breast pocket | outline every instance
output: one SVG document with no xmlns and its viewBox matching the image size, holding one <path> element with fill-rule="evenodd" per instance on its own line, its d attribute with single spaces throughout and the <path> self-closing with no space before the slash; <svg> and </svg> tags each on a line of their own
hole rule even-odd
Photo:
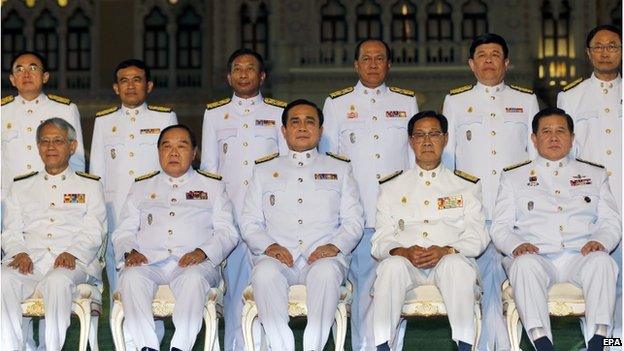
<svg viewBox="0 0 624 351">
<path fill-rule="evenodd" d="M 456 131 L 459 137 L 465 134 L 468 141 L 471 141 L 476 130 L 480 128 L 483 123 L 483 115 L 477 114 L 470 114 L 466 115 L 461 115 L 456 121 Z"/>
<path fill-rule="evenodd" d="M 572 200 L 572 204 L 568 206 L 573 206 L 584 211 L 588 211 L 591 213 L 597 213 L 598 208 L 598 204 L 600 200 L 600 194 L 599 190 L 594 186 L 589 186 L 585 185 L 571 190 L 570 193 Z"/>
<path fill-rule="evenodd" d="M 2 143 L 8 143 L 17 138 L 18 138 L 19 134 L 20 133 L 16 130 L 11 129 L 9 130 L 3 130 L 2 132 L 1 139 Z"/>
<path fill-rule="evenodd" d="M 265 127 L 255 127 L 254 131 L 254 135 L 257 141 L 262 145 L 264 144 L 264 150 L 260 150 L 262 154 L 279 151 L 277 149 L 277 135 L 278 131 L 277 127 L 269 127 L 263 126 Z"/>
<path fill-rule="evenodd" d="M 314 181 L 314 196 L 310 199 L 313 203 L 312 209 L 314 208 L 319 218 L 333 218 L 339 214 L 340 207 L 341 183 L 339 179 L 323 179 Z"/>
<path fill-rule="evenodd" d="M 341 141 L 341 144 L 356 144 L 360 141 L 365 137 L 365 133 L 366 125 L 365 121 L 355 120 L 344 122 L 341 126 L 341 133 L 340 137 Z"/>
<path fill-rule="evenodd" d="M 262 203 L 263 208 L 273 208 L 281 206 L 287 206 L 286 198 L 287 194 L 286 190 L 287 190 L 286 182 L 283 180 L 271 180 L 263 185 L 263 194 L 262 198 L 263 204 Z"/>
<path fill-rule="evenodd" d="M 503 116 L 503 121 L 505 129 L 511 145 L 521 145 L 523 149 L 525 145 L 528 139 L 528 125 L 527 118 L 526 114 L 522 113 L 505 113 Z"/>
<path fill-rule="evenodd" d="M 219 148 L 223 154 L 227 153 L 229 145 L 230 143 L 231 145 L 232 140 L 237 137 L 237 129 L 235 128 L 226 128 L 224 129 L 217 130 L 217 131 L 216 135 L 219 146 Z"/>
</svg>

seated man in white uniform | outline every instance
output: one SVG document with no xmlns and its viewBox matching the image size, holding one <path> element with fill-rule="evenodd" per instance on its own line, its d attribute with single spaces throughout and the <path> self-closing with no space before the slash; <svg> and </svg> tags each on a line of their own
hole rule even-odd
<svg viewBox="0 0 624 351">
<path fill-rule="evenodd" d="M 125 315 L 125 327 L 140 350 L 160 350 L 152 312 L 152 302 L 158 286 L 168 284 L 172 291 L 176 301 L 172 317 L 175 328 L 170 350 L 191 350 L 202 324 L 203 308 L 209 288 L 219 285 L 221 278 L 220 265 L 238 242 L 238 235 L 233 223 L 232 206 L 226 195 L 220 176 L 192 169 L 191 164 L 197 152 L 197 143 L 193 132 L 185 125 L 174 125 L 163 129 L 157 142 L 161 171 L 156 171 L 137 178 L 131 189 L 123 209 L 120 222 L 113 235 L 113 243 L 117 261 L 121 267 L 119 287 Z"/>
<path fill-rule="evenodd" d="M 452 338 L 457 344 L 460 351 L 471 350 L 475 335 L 474 310 L 475 297 L 479 290 L 477 283 L 478 272 L 475 259 L 484 251 L 489 242 L 481 200 L 481 187 L 478 178 L 461 171 L 448 169 L 441 162 L 442 152 L 448 141 L 447 131 L 448 123 L 444 116 L 433 111 L 423 111 L 412 117 L 408 124 L 409 143 L 415 154 L 416 167 L 405 172 L 399 171 L 380 181 L 381 190 L 377 203 L 377 212 L 375 233 L 372 239 L 372 255 L 380 262 L 374 286 L 373 310 L 375 341 L 378 350 L 396 349 L 397 332 L 401 317 L 401 312 L 407 292 L 420 285 L 435 285 L 443 297 L 452 331 Z"/>
<path fill-rule="evenodd" d="M 495 246 L 506 255 L 503 264 L 509 278 L 520 317 L 526 331 L 538 351 L 554 350 L 548 310 L 547 295 L 549 289 L 554 283 L 568 282 L 582 288 L 586 305 L 584 331 L 588 351 L 603 350 L 603 339 L 612 333 L 618 267 L 609 254 L 621 240 L 621 220 L 614 197 L 609 187 L 607 174 L 603 166 L 579 159 L 572 159 L 569 154 L 574 140 L 573 119 L 560 108 L 547 108 L 536 114 L 532 123 L 532 140 L 538 152 L 537 159 L 506 168 L 503 174 L 494 213 L 491 235 Z"/>
<path fill-rule="evenodd" d="M 65 334 L 70 322 L 72 302 L 78 283 L 101 283 L 102 268 L 97 255 L 103 244 L 106 233 L 106 212 L 102 186 L 97 177 L 80 172 L 74 172 L 69 166 L 69 160 L 78 147 L 76 129 L 62 118 L 51 118 L 40 124 L 36 131 L 36 140 L 39 153 L 44 165 L 44 170 L 16 177 L 6 197 L 2 235 L 2 248 L 5 253 L 1 271 L 2 302 L 0 350 L 21 350 L 25 347 L 22 332 L 22 313 L 20 303 L 38 290 L 43 297 L 46 323 L 45 330 L 45 349 L 52 351 L 62 350 L 65 340 Z"/>
<path fill-rule="evenodd" d="M 267 336 L 272 351 L 295 351 L 293 334 L 288 325 L 288 289 L 290 285 L 305 284 L 307 291 L 308 320 L 303 339 L 303 350 L 321 351 L 326 343 L 334 318 L 340 294 L 340 286 L 345 283 L 351 253 L 362 236 L 363 228 L 363 210 L 349 160 L 334 154 L 323 155 L 318 153 L 317 148 L 322 131 L 323 117 L 322 111 L 314 104 L 305 100 L 296 100 L 285 107 L 282 116 L 282 132 L 289 148 L 289 153 L 280 157 L 276 154 L 257 160 L 251 183 L 245 198 L 241 220 L 241 235 L 251 250 L 254 265 L 251 281 L 258 310 L 259 319 Z"/>
</svg>

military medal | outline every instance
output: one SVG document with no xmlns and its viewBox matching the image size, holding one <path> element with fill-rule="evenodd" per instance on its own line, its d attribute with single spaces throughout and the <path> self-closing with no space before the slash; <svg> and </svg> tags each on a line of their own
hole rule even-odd
<svg viewBox="0 0 624 351">
<path fill-rule="evenodd" d="M 404 219 L 399 219 L 398 224 L 400 230 L 403 231 L 405 230 L 405 224 Z"/>
<path fill-rule="evenodd" d="M 314 179 L 317 180 L 336 180 L 338 179 L 337 174 L 333 173 L 318 173 L 314 174 Z"/>
<path fill-rule="evenodd" d="M 116 158 L 116 151 L 114 148 L 110 150 L 111 158 L 114 159 Z"/>
<path fill-rule="evenodd" d="M 156 199 L 156 193 L 151 193 L 150 196 L 151 199 Z"/>
<path fill-rule="evenodd" d="M 573 176 L 571 180 L 570 178 L 570 185 L 573 186 L 588 185 L 592 184 L 592 179 L 587 177 L 583 175 L 578 174 L 580 175 Z"/>
<path fill-rule="evenodd" d="M 467 111 L 468 113 L 472 113 L 473 111 L 473 107 L 471 106 L 469 107 L 468 107 Z"/>
<path fill-rule="evenodd" d="M 356 119 L 358 116 L 358 114 L 356 110 L 354 105 L 350 105 L 350 110 L 347 114 L 347 119 Z"/>
<path fill-rule="evenodd" d="M 353 133 L 350 133 L 349 137 L 352 144 L 354 144 L 356 140 L 356 136 L 355 133 L 351 132 Z"/>
<path fill-rule="evenodd" d="M 273 194 L 271 194 L 269 198 L 270 205 L 273 206 L 275 205 L 275 195 Z"/>
<path fill-rule="evenodd" d="M 114 134 L 117 130 L 117 127 L 115 126 L 112 127 L 112 131 Z"/>
<path fill-rule="evenodd" d="M 407 197 L 403 196 L 401 199 L 401 203 L 406 204 L 407 202 Z"/>
<path fill-rule="evenodd" d="M 225 154 L 227 153 L 228 145 L 227 143 L 224 143 L 222 147 L 224 155 Z"/>
<path fill-rule="evenodd" d="M 12 124 L 11 123 L 7 123 L 7 124 L 6 128 L 9 129 L 13 128 L 12 127 Z"/>
<path fill-rule="evenodd" d="M 148 225 L 151 225 L 153 222 L 153 217 L 151 213 L 147 216 Z"/>
<path fill-rule="evenodd" d="M 274 178 L 276 178 L 280 175 L 279 174 L 278 172 L 274 172 L 273 175 Z"/>
<path fill-rule="evenodd" d="M 224 119 L 228 120 L 227 119 L 229 118 L 229 114 L 227 112 L 224 116 Z"/>
<path fill-rule="evenodd" d="M 467 130 L 466 133 L 466 137 L 468 141 L 471 141 L 472 137 L 472 133 L 471 130 Z"/>
<path fill-rule="evenodd" d="M 539 184 L 537 176 L 533 175 L 531 176 L 529 176 L 529 183 L 526 184 L 529 186 L 538 186 Z"/>
<path fill-rule="evenodd" d="M 84 194 L 64 194 L 63 199 L 63 203 L 73 203 L 84 204 L 86 201 L 86 195 Z"/>
<path fill-rule="evenodd" d="M 438 210 L 442 210 L 463 207 L 463 196 L 461 195 L 455 195 L 457 196 L 453 196 L 438 198 L 437 201 L 437 206 Z"/>
<path fill-rule="evenodd" d="M 589 203 L 591 202 L 591 198 L 589 196 L 585 196 L 584 199 L 585 202 Z"/>
<path fill-rule="evenodd" d="M 529 201 L 527 204 L 527 209 L 530 211 L 532 211 L 534 207 L 534 203 L 533 201 Z"/>
</svg>

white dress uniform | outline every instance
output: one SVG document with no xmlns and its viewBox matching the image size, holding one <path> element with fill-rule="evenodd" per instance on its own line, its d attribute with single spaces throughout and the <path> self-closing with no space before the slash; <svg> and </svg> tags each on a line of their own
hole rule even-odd
<svg viewBox="0 0 624 351">
<path fill-rule="evenodd" d="M 169 284 L 176 300 L 173 315 L 175 330 L 170 346 L 184 350 L 191 350 L 202 324 L 203 308 L 208 290 L 218 284 L 221 278 L 219 266 L 238 242 L 238 236 L 233 220 L 232 207 L 219 176 L 201 171 L 190 169 L 182 177 L 174 178 L 164 173 L 154 172 L 138 178 L 132 186 L 113 237 L 116 261 L 121 268 L 119 288 L 124 304 L 125 324 L 137 348 L 148 347 L 160 350 L 152 312 L 152 301 L 158 285 Z M 177 265 L 182 255 L 200 248 L 207 255 L 207 260 L 199 264 L 182 268 Z M 149 263 L 134 267 L 123 267 L 124 255 L 134 249 L 144 255 Z"/>
<path fill-rule="evenodd" d="M 96 116 L 90 154 L 90 172 L 102 177 L 108 214 L 109 236 L 113 233 L 118 223 L 121 210 L 135 178 L 152 170 L 160 168 L 157 147 L 157 141 L 161 131 L 168 126 L 178 123 L 176 115 L 171 109 L 157 106 L 147 105 L 145 103 L 133 110 L 124 106 L 117 106 L 98 112 Z M 112 241 L 108 240 L 106 256 L 108 281 L 111 292 L 115 292 L 117 288 L 117 278 Z"/>
<path fill-rule="evenodd" d="M 453 340 L 474 344 L 474 306 L 476 293 L 479 293 L 477 268 L 474 258 L 482 253 L 489 242 L 481 200 L 481 189 L 479 179 L 459 171 L 453 172 L 441 164 L 433 170 L 424 170 L 417 166 L 405 173 L 383 181 L 377 205 L 377 215 L 376 230 L 372 240 L 372 255 L 380 261 L 375 282 L 373 304 L 374 308 L 375 344 L 379 345 L 388 342 L 393 345 L 401 317 L 401 312 L 406 294 L 409 290 L 420 285 L 436 285 L 443 297 L 451 327 Z M 450 246 L 456 250 L 455 254 L 445 255 L 436 266 L 430 269 L 415 268 L 410 261 L 400 256 L 391 256 L 390 250 L 400 247 L 410 247 L 414 245 L 426 248 L 432 246 Z"/>
<path fill-rule="evenodd" d="M 327 340 L 333 322 L 340 293 L 340 287 L 345 281 L 351 252 L 361 238 L 363 227 L 363 211 L 359 198 L 358 190 L 348 161 L 320 154 L 314 149 L 304 152 L 290 151 L 286 156 L 267 158 L 255 167 L 254 174 L 246 196 L 241 220 L 242 236 L 251 250 L 254 264 L 251 280 L 259 316 L 273 351 L 295 351 L 294 338 L 288 324 L 288 286 L 305 283 L 307 290 L 308 322 L 304 333 L 303 350 L 322 350 Z M 266 248 L 274 243 L 284 246 L 291 254 L 295 263 L 291 269 L 277 260 L 264 254 Z M 317 247 L 331 243 L 341 250 L 336 257 L 319 259 L 310 265 L 306 261 Z"/>
<path fill-rule="evenodd" d="M 15 178 L 6 199 L 2 236 L 2 248 L 6 254 L 2 263 L 2 316 L 1 331 L 2 349 L 17 350 L 23 348 L 21 302 L 37 290 L 42 294 L 45 307 L 45 343 L 48 350 L 60 350 L 64 344 L 66 331 L 70 323 L 72 300 L 77 285 L 83 283 L 101 283 L 102 264 L 98 259 L 98 252 L 103 246 L 106 236 L 106 212 L 101 183 L 93 176 L 81 172 L 76 173 L 69 167 L 59 175 L 50 175 L 42 171 Z M 22 274 L 8 265 L 16 254 L 26 252 L 34 263 L 33 274 Z M 76 257 L 76 269 L 53 268 L 57 256 L 65 251 Z"/>
<path fill-rule="evenodd" d="M 227 193 L 233 204 L 237 221 L 240 219 L 245 193 L 251 179 L 254 160 L 266 155 L 278 152 L 285 154 L 288 150 L 281 131 L 281 115 L 286 103 L 275 99 L 264 98 L 259 94 L 252 98 L 246 99 L 234 96 L 207 105 L 204 115 L 202 137 L 201 169 L 222 175 Z M 225 270 L 225 278 L 227 289 L 224 299 L 225 317 L 225 334 L 224 347 L 226 351 L 241 350 L 244 346 L 241 324 L 242 304 L 242 293 L 249 282 L 251 263 L 247 246 L 241 241 L 228 258 Z"/>
<path fill-rule="evenodd" d="M 537 99 L 531 90 L 512 85 L 508 85 L 503 82 L 496 86 L 487 86 L 478 82 L 473 85 L 467 85 L 453 90 L 446 96 L 443 107 L 443 114 L 448 118 L 448 143 L 444 151 L 443 160 L 446 166 L 452 169 L 460 169 L 481 178 L 485 215 L 489 225 L 499 185 L 499 177 L 504 167 L 531 158 L 535 153 L 533 144 L 530 139 L 532 119 L 539 110 Z M 480 341 L 480 350 L 508 349 L 509 345 L 505 323 L 502 314 L 501 289 L 505 276 L 501 263 L 501 256 L 491 244 L 484 254 L 477 260 L 482 277 L 484 296 L 482 301 L 484 326 Z"/>
<path fill-rule="evenodd" d="M 42 93 L 33 101 L 27 101 L 20 96 L 8 96 L 2 99 L 2 105 L 0 113 L 2 117 L 1 141 L 2 145 L 2 176 L 1 181 L 2 199 L 4 199 L 12 182 L 14 177 L 30 172 L 43 170 L 44 166 L 39 155 L 36 140 L 36 130 L 42 121 L 55 117 L 62 118 L 72 125 L 76 131 L 76 138 L 78 145 L 75 152 L 70 159 L 70 167 L 76 171 L 85 171 L 85 157 L 79 111 L 74 103 L 66 98 L 50 94 L 46 95 Z"/>
<path fill-rule="evenodd" d="M 608 250 L 615 248 L 621 238 L 621 219 L 613 196 L 610 190 L 605 169 L 588 162 L 565 158 L 558 161 L 552 161 L 539 157 L 533 161 L 506 168 L 502 176 L 500 189 L 494 213 L 491 234 L 494 244 L 507 256 L 503 262 L 513 288 L 515 301 L 525 329 L 542 328 L 552 342 L 547 303 L 547 290 L 553 283 L 569 282 L 583 288 L 586 306 L 585 340 L 589 340 L 594 335 L 597 324 L 611 327 L 614 310 L 616 282 L 618 271 L 615 261 L 605 252 L 593 252 L 586 256 L 580 255 L 580 249 L 590 240 L 598 241 Z M 525 254 L 513 259 L 513 252 L 521 243 L 531 243 L 539 248 L 539 254 Z"/>
<path fill-rule="evenodd" d="M 365 229 L 363 237 L 354 252 L 348 279 L 354 284 L 354 290 L 351 315 L 352 346 L 354 350 L 375 350 L 372 319 L 372 299 L 370 295 L 375 277 L 375 262 L 370 253 L 371 247 L 370 241 L 375 228 L 375 206 L 378 194 L 379 179 L 399 170 L 410 168 L 414 163 L 413 153 L 408 142 L 407 124 L 410 118 L 418 112 L 417 102 L 413 91 L 382 85 L 374 89 L 367 88 L 359 81 L 356 86 L 347 88 L 333 93 L 326 99 L 323 110 L 325 118 L 321 151 L 328 151 L 343 155 L 351 159 L 365 214 Z"/>
</svg>

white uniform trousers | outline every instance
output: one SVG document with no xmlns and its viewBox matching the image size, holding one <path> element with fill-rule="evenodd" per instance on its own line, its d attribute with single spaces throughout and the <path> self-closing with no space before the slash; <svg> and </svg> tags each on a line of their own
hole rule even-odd
<svg viewBox="0 0 624 351">
<path fill-rule="evenodd" d="M 365 228 L 361 240 L 352 253 L 352 258 L 348 275 L 349 280 L 353 285 L 353 291 L 351 309 L 351 335 L 352 349 L 355 351 L 373 351 L 377 349 L 374 341 L 373 310 L 372 306 L 373 304 L 371 293 L 375 279 L 375 271 L 377 267 L 377 261 L 371 256 L 371 239 L 375 231 L 374 228 Z"/>
<path fill-rule="evenodd" d="M 474 315 L 475 292 L 478 291 L 476 269 L 467 258 L 459 254 L 451 254 L 443 257 L 434 268 L 425 270 L 414 267 L 409 260 L 401 256 L 393 256 L 380 262 L 377 271 L 377 275 L 374 285 L 373 311 L 374 321 L 375 344 L 379 345 L 388 342 L 391 346 L 395 342 L 398 328 L 401 318 L 401 311 L 408 291 L 420 285 L 435 285 L 439 290 L 444 301 L 452 331 L 452 339 L 457 342 L 462 341 L 473 345 L 475 332 Z"/>
<path fill-rule="evenodd" d="M 152 304 L 158 285 L 169 285 L 176 301 L 172 317 L 175 330 L 170 346 L 183 350 L 191 350 L 202 325 L 203 317 L 203 309 L 209 289 L 218 285 L 220 278 L 219 268 L 214 266 L 210 261 L 205 261 L 200 264 L 182 268 L 178 266 L 177 259 L 172 258 L 160 263 L 124 268 L 120 271 L 119 288 L 123 304 L 125 319 L 124 327 L 132 337 L 135 345 L 138 349 L 145 347 L 160 349 L 158 337 L 156 335 Z"/>
<path fill-rule="evenodd" d="M 21 302 L 28 298 L 37 290 L 42 294 L 45 314 L 45 343 L 47 351 L 54 351 L 61 350 L 65 341 L 66 331 L 70 323 L 72 301 L 76 293 L 76 285 L 87 282 L 88 275 L 78 268 L 71 270 L 63 268 L 50 269 L 46 272 L 42 272 L 36 267 L 32 274 L 25 275 L 7 265 L 3 265 L 1 274 L 2 292 L 1 332 L 2 350 L 21 350 L 24 346 L 24 337 L 22 333 L 22 319 Z"/>
<path fill-rule="evenodd" d="M 227 264 L 224 270 L 224 278 L 226 283 L 227 289 L 224 299 L 225 333 L 224 338 L 224 351 L 235 351 L 244 349 L 244 340 L 242 334 L 241 319 L 243 303 L 242 298 L 242 293 L 249 283 L 251 271 L 251 262 L 250 253 L 246 243 L 240 241 L 236 247 L 227 258 Z"/>
<path fill-rule="evenodd" d="M 329 332 L 333 324 L 340 295 L 340 287 L 344 284 L 347 268 L 337 257 L 319 259 L 311 265 L 307 264 L 306 258 L 300 256 L 295 262 L 292 268 L 288 267 L 272 257 L 266 256 L 256 261 L 252 272 L 251 280 L 259 319 L 267 336 L 271 350 L 276 351 L 295 351 L 294 335 L 288 325 L 289 320 L 288 307 L 288 286 L 302 284 L 306 285 L 308 315 L 303 340 L 303 351 L 322 351 L 329 336 Z"/>
<path fill-rule="evenodd" d="M 573 252 L 562 252 L 548 255 L 526 254 L 514 258 L 506 257 L 503 262 L 513 289 L 514 298 L 521 320 L 528 334 L 533 328 L 542 328 L 549 339 L 553 341 L 548 311 L 547 296 L 549 288 L 556 283 L 569 282 L 581 288 L 585 299 L 586 308 L 584 330 L 586 343 L 595 333 L 597 325 L 604 325 L 608 327 L 608 333 L 611 333 L 615 302 L 616 282 L 618 271 L 616 262 L 605 252 L 592 252 L 586 256 Z"/>
</svg>

